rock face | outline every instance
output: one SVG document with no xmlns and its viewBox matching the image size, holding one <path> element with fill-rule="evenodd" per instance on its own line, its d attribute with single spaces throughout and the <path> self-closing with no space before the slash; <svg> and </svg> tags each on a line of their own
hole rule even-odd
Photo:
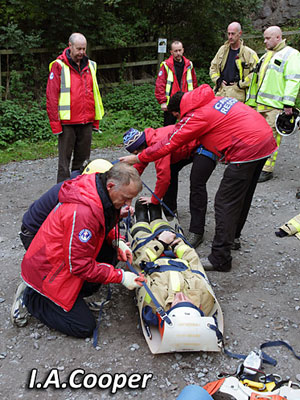
<svg viewBox="0 0 300 400">
<path fill-rule="evenodd" d="M 264 29 L 269 26 L 274 25 L 278 25 L 280 26 L 287 23 L 291 20 L 295 18 L 300 17 L 300 0 L 264 0 L 262 8 L 256 14 L 253 20 L 253 24 L 256 29 Z"/>
</svg>

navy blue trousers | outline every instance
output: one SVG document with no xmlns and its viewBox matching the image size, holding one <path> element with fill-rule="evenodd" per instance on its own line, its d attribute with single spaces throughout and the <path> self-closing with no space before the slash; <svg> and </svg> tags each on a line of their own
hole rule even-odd
<svg viewBox="0 0 300 400">
<path fill-rule="evenodd" d="M 100 283 L 87 282 L 85 281 L 79 294 L 71 310 L 67 312 L 46 297 L 29 287 L 25 289 L 23 300 L 30 314 L 42 322 L 49 327 L 59 331 L 69 336 L 72 336 L 80 338 L 90 337 L 93 333 L 93 331 L 96 326 L 96 321 L 94 315 L 85 302 L 84 297 L 90 296 L 98 291 L 101 285 Z M 105 241 L 97 257 L 97 261 L 107 262 L 113 265 L 117 263 L 116 251 Z"/>
</svg>

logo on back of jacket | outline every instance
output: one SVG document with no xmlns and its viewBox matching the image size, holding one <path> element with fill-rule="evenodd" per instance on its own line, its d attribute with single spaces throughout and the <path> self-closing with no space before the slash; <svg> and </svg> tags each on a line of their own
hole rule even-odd
<svg viewBox="0 0 300 400">
<path fill-rule="evenodd" d="M 239 101 L 234 98 L 228 97 L 223 97 L 225 98 L 221 98 L 213 107 L 218 111 L 225 115 L 229 112 L 232 107 Z"/>
</svg>

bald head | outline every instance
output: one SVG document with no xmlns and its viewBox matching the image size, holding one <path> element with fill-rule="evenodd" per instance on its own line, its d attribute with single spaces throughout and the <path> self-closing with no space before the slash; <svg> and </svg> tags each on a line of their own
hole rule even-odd
<svg viewBox="0 0 300 400">
<path fill-rule="evenodd" d="M 85 36 L 80 33 L 72 33 L 70 37 L 69 38 L 69 44 L 71 43 L 72 45 L 76 43 L 77 42 L 85 41 L 86 44 L 86 40 Z"/>
<path fill-rule="evenodd" d="M 241 26 L 239 22 L 233 22 L 229 24 L 227 29 L 234 30 L 238 32 L 241 32 L 242 31 Z"/>
<path fill-rule="evenodd" d="M 228 41 L 230 45 L 231 49 L 236 50 L 240 47 L 240 40 L 242 33 L 242 31 L 240 23 L 236 22 L 233 22 L 228 25 L 227 32 Z"/>
<path fill-rule="evenodd" d="M 270 50 L 274 49 L 282 40 L 282 33 L 281 29 L 277 26 L 271 26 L 264 31 L 264 42 L 266 46 L 267 49 Z"/>
<path fill-rule="evenodd" d="M 86 38 L 80 33 L 74 33 L 70 36 L 69 41 L 69 43 L 70 55 L 73 61 L 78 65 L 80 65 L 80 63 L 83 58 L 86 54 L 86 50 L 87 44 Z"/>
</svg>

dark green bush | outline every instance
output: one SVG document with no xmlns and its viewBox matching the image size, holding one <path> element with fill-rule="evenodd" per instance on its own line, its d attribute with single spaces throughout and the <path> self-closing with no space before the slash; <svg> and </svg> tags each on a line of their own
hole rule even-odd
<svg viewBox="0 0 300 400">
<path fill-rule="evenodd" d="M 109 92 L 103 99 L 105 111 L 105 115 L 100 124 L 100 128 L 105 136 L 113 135 L 120 135 L 131 127 L 143 130 L 147 127 L 157 127 L 162 126 L 162 113 L 154 95 L 154 85 L 148 84 L 143 86 L 123 85 Z M 9 145 L 19 140 L 26 140 L 32 142 L 54 139 L 50 127 L 46 110 L 45 97 L 40 102 L 29 100 L 24 94 L 23 103 L 20 99 L 14 100 L 0 101 L 0 148 L 4 149 Z M 17 89 L 20 83 L 17 79 L 14 83 L 14 89 Z"/>
<path fill-rule="evenodd" d="M 146 84 L 139 86 L 135 86 L 127 84 L 119 86 L 104 96 L 104 104 L 105 110 L 110 112 L 112 117 L 114 112 L 125 111 L 127 116 L 129 116 L 136 121 L 140 129 L 143 129 L 147 126 L 158 127 L 162 125 L 162 113 L 159 105 L 154 95 L 154 85 L 150 84 Z"/>
<path fill-rule="evenodd" d="M 26 139 L 35 142 L 41 140 L 49 140 L 52 136 L 45 108 L 42 108 L 40 104 L 34 101 L 28 101 L 22 104 L 16 102 L 11 100 L 0 101 L 0 145 L 2 148 L 18 140 L 22 140 Z"/>
</svg>

